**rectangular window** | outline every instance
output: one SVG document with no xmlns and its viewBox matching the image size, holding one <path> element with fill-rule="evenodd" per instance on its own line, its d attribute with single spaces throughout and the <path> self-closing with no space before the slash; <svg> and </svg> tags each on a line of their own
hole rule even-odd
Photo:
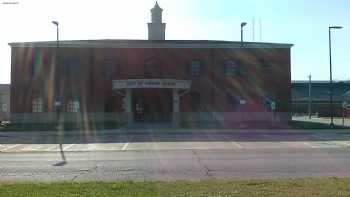
<svg viewBox="0 0 350 197">
<path fill-rule="evenodd" d="M 35 98 L 32 102 L 32 112 L 35 113 L 39 113 L 43 112 L 43 99 L 41 98 Z"/>
<path fill-rule="evenodd" d="M 76 100 L 72 100 L 68 101 L 67 106 L 67 112 L 72 113 L 76 113 L 80 111 L 80 106 L 79 101 L 75 99 Z"/>
<path fill-rule="evenodd" d="M 271 73 L 272 71 L 272 66 L 271 62 L 270 62 L 263 60 L 259 60 L 260 64 L 259 67 L 262 73 L 267 74 Z"/>
<path fill-rule="evenodd" d="M 106 60 L 103 62 L 105 74 L 106 79 L 110 79 L 111 80 L 116 78 L 117 73 L 117 69 L 118 63 L 117 65 L 117 60 L 111 59 L 107 60 Z"/>
<path fill-rule="evenodd" d="M 31 77 L 34 77 L 38 75 L 40 71 L 43 67 L 43 60 L 39 52 L 37 51 L 36 51 L 32 59 L 30 67 Z"/>
<path fill-rule="evenodd" d="M 79 74 L 80 68 L 80 60 L 77 58 L 68 58 L 64 60 L 64 67 L 63 65 L 65 73 L 75 75 Z"/>
<path fill-rule="evenodd" d="M 0 101 L 0 112 L 8 112 L 8 105 L 4 103 L 1 103 Z"/>
<path fill-rule="evenodd" d="M 237 76 L 238 74 L 238 68 L 237 64 L 233 61 L 229 60 L 231 61 L 226 61 L 224 65 L 224 74 L 225 76 L 230 77 Z"/>
<path fill-rule="evenodd" d="M 190 70 L 191 77 L 192 76 L 199 76 L 201 71 L 201 66 L 200 61 L 191 61 Z"/>
</svg>

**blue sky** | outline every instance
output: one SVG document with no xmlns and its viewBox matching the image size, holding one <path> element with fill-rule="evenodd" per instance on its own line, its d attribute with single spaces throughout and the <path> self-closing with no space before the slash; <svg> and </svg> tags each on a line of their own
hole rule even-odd
<svg viewBox="0 0 350 197">
<path fill-rule="evenodd" d="M 350 1 L 346 0 L 288 0 L 247 0 L 243 1 L 225 0 L 158 0 L 159 4 L 164 10 L 164 20 L 167 24 L 166 39 L 173 39 L 240 40 L 240 23 L 245 20 L 248 24 L 245 28 L 245 41 L 253 41 L 253 22 L 255 18 L 255 41 L 260 41 L 259 20 L 261 20 L 262 27 L 261 36 L 263 42 L 277 42 L 294 44 L 292 51 L 292 80 L 307 80 L 307 75 L 312 74 L 314 80 L 329 80 L 328 31 L 328 25 L 343 25 L 344 29 L 334 31 L 332 40 L 333 46 L 333 60 L 334 78 L 340 80 L 350 80 L 350 55 L 349 51 L 350 41 Z M 150 8 L 154 6 L 155 0 L 105 0 L 93 1 L 77 0 L 73 1 L 65 0 L 56 1 L 48 0 L 11 0 L 19 3 L 11 6 L 0 1 L 0 83 L 10 83 L 10 48 L 7 44 L 8 42 L 55 40 L 55 27 L 51 24 L 51 20 L 59 20 L 61 29 L 61 39 L 67 40 L 82 39 L 147 39 L 147 28 L 146 23 L 150 21 Z"/>
</svg>

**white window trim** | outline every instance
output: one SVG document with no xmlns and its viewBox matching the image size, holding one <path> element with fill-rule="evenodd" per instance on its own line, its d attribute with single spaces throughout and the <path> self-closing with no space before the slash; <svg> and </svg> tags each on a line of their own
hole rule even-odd
<svg viewBox="0 0 350 197">
<path fill-rule="evenodd" d="M 43 99 L 41 98 L 35 98 L 34 100 L 33 98 L 32 105 L 32 112 L 35 113 L 42 113 L 44 109 L 43 103 Z"/>
<path fill-rule="evenodd" d="M 67 112 L 70 113 L 76 113 L 80 112 L 80 103 L 78 99 L 71 99 L 73 100 L 69 100 L 67 104 Z"/>
</svg>

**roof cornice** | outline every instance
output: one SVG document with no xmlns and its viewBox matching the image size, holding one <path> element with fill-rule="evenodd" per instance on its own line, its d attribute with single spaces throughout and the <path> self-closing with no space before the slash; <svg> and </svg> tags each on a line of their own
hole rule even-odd
<svg viewBox="0 0 350 197">
<path fill-rule="evenodd" d="M 248 42 L 244 42 L 242 46 L 242 42 L 222 41 L 200 40 L 167 40 L 161 41 L 139 40 L 75 40 L 71 41 L 60 41 L 59 44 L 60 47 L 69 48 L 290 48 L 293 46 L 292 44 L 276 43 Z M 52 47 L 56 47 L 56 41 L 44 41 L 42 42 L 24 42 L 8 43 L 12 47 L 45 47 L 49 48 Z"/>
</svg>

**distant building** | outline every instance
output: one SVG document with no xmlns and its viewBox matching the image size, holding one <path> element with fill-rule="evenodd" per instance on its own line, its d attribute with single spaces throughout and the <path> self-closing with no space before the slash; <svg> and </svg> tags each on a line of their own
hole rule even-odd
<svg viewBox="0 0 350 197">
<path fill-rule="evenodd" d="M 10 85 L 8 84 L 0 84 L 0 122 L 3 121 L 8 121 L 10 116 Z"/>
<path fill-rule="evenodd" d="M 350 101 L 350 90 L 346 92 L 343 96 L 345 99 L 349 99 Z"/>
<path fill-rule="evenodd" d="M 214 121 L 229 125 L 237 125 L 237 122 L 268 122 L 273 119 L 277 121 L 291 121 L 291 95 L 290 52 L 291 44 L 238 42 L 206 40 L 165 40 L 165 25 L 162 21 L 162 10 L 157 3 L 152 10 L 152 23 L 148 23 L 149 33 L 149 40 L 90 40 L 60 41 L 57 61 L 55 41 L 43 42 L 11 43 L 12 51 L 12 74 L 11 109 L 13 121 L 39 121 L 44 122 L 55 121 L 55 111 L 59 110 L 61 119 L 65 121 L 121 121 L 129 123 L 162 122 L 168 122 L 177 125 L 182 122 L 209 122 Z"/>
<path fill-rule="evenodd" d="M 330 85 L 329 81 L 311 81 L 311 108 L 312 114 L 325 117 L 330 116 Z M 305 115 L 308 114 L 309 94 L 309 81 L 292 81 L 292 96 L 293 110 L 293 114 Z M 342 106 L 344 101 L 350 102 L 350 97 L 346 97 L 346 93 L 350 91 L 350 81 L 334 81 L 333 84 L 333 96 L 334 116 L 343 116 L 343 110 Z"/>
</svg>

